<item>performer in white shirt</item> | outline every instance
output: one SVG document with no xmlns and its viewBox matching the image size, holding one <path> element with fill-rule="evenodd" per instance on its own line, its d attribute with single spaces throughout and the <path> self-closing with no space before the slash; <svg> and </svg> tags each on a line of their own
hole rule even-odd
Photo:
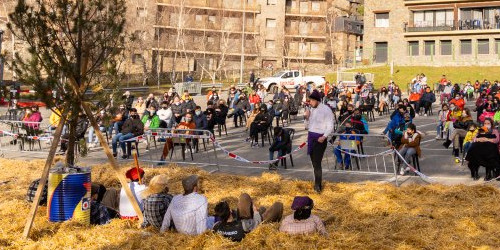
<svg viewBox="0 0 500 250">
<path fill-rule="evenodd" d="M 316 90 L 314 90 L 309 97 L 311 107 L 310 111 L 306 111 L 305 116 L 308 121 L 308 145 L 307 149 L 310 156 L 314 171 L 314 175 L 315 183 L 314 188 L 316 192 L 320 193 L 322 189 L 322 168 L 321 164 L 327 145 L 327 137 L 333 132 L 334 124 L 334 117 L 331 109 L 327 106 L 321 103 L 321 94 Z"/>
<path fill-rule="evenodd" d="M 133 167 L 126 172 L 126 177 L 131 180 L 128 184 L 137 202 L 142 210 L 142 201 L 141 196 L 142 192 L 146 189 L 145 185 L 139 183 L 139 180 L 143 180 L 144 174 L 144 169 L 140 168 Z M 138 218 L 137 214 L 133 208 L 133 207 L 125 192 L 125 189 L 122 187 L 120 194 L 119 208 L 120 218 L 123 219 L 136 219 Z"/>
</svg>

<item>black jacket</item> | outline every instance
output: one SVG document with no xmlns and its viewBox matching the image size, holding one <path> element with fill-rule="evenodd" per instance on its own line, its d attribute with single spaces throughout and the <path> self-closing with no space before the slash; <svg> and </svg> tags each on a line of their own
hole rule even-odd
<svg viewBox="0 0 500 250">
<path fill-rule="evenodd" d="M 236 101 L 235 102 L 235 106 L 240 109 L 243 110 L 250 110 L 250 105 L 247 99 L 245 98 L 241 98 Z"/>
<path fill-rule="evenodd" d="M 144 125 L 140 119 L 135 119 L 131 118 L 126 120 L 122 127 L 121 133 L 124 134 L 132 133 L 134 136 L 138 136 L 143 134 L 144 132 Z"/>
<path fill-rule="evenodd" d="M 254 123 L 261 125 L 265 125 L 266 126 L 272 122 L 273 115 L 272 117 L 268 112 L 258 113 L 254 120 Z M 260 122 L 264 121 L 267 123 L 262 123 Z"/>
<path fill-rule="evenodd" d="M 280 140 L 278 141 L 276 137 L 276 139 L 270 147 L 269 151 L 275 151 L 282 150 L 286 152 L 287 153 L 291 151 L 292 144 L 289 133 L 286 131 L 284 129 L 279 137 Z"/>
<path fill-rule="evenodd" d="M 180 105 L 173 104 L 170 106 L 172 110 L 172 112 L 175 116 L 175 114 L 181 114 L 179 115 L 184 116 L 185 114 L 185 106 L 181 103 L 178 104 Z"/>
</svg>

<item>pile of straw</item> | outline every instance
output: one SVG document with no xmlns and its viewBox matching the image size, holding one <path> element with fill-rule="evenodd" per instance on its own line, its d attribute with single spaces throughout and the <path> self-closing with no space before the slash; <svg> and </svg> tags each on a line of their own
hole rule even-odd
<svg viewBox="0 0 500 250">
<path fill-rule="evenodd" d="M 279 224 L 261 225 L 240 243 L 234 243 L 210 232 L 196 237 L 186 236 L 171 232 L 161 234 L 153 229 L 137 229 L 137 223 L 116 219 L 104 226 L 83 226 L 73 222 L 51 223 L 47 221 L 46 208 L 42 206 L 37 215 L 30 240 L 22 241 L 21 235 L 30 206 L 25 200 L 26 189 L 31 181 L 40 175 L 44 161 L 25 162 L 0 159 L 1 167 L 0 182 L 9 182 L 0 186 L 0 249 L 49 249 L 70 248 L 129 249 L 216 248 L 256 249 L 269 248 L 308 249 L 312 248 L 391 249 L 401 249 L 500 248 L 500 191 L 494 186 L 444 186 L 438 185 L 397 187 L 373 183 L 353 184 L 327 184 L 322 195 L 313 194 L 311 182 L 283 180 L 277 174 L 264 174 L 260 177 L 247 177 L 208 173 L 194 168 L 171 167 L 146 170 L 146 181 L 156 174 L 165 173 L 171 177 L 170 189 L 174 193 L 181 193 L 180 179 L 194 172 L 202 177 L 202 188 L 209 201 L 211 214 L 216 202 L 225 199 L 234 204 L 240 193 L 247 192 L 254 198 L 258 206 L 268 206 L 278 200 L 284 202 L 286 215 L 291 213 L 290 204 L 295 195 L 309 195 L 315 202 L 315 213 L 325 221 L 329 235 L 325 237 L 319 235 L 289 236 L 278 231 Z M 108 186 L 119 186 L 109 166 L 95 166 L 92 173 L 93 181 L 98 181 Z"/>
</svg>

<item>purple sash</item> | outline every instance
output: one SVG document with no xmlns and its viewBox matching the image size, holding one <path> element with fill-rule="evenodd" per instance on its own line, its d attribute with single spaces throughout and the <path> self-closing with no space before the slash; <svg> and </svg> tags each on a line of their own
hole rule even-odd
<svg viewBox="0 0 500 250">
<path fill-rule="evenodd" d="M 319 138 L 323 136 L 323 134 L 316 133 L 314 132 L 310 132 L 309 130 L 308 134 L 307 145 L 307 154 L 310 155 L 312 153 L 313 149 L 313 143 L 319 139 Z"/>
</svg>

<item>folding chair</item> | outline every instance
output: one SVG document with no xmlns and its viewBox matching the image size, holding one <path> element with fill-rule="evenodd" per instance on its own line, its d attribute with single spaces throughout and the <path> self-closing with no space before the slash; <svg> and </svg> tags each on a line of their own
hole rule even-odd
<svg viewBox="0 0 500 250">
<path fill-rule="evenodd" d="M 181 153 L 183 161 L 185 161 L 185 150 L 186 146 L 188 147 L 192 161 L 194 161 L 192 149 L 191 145 L 187 142 L 185 138 L 172 138 L 172 148 L 170 154 L 170 158 L 171 160 L 175 149 L 175 145 L 180 145 L 182 150 Z"/>
<path fill-rule="evenodd" d="M 283 130 L 284 132 L 289 134 L 291 142 L 289 143 L 293 144 L 293 140 L 295 132 L 295 129 L 291 128 L 283 128 Z M 281 166 L 283 166 L 286 170 L 287 168 L 287 158 L 283 158 L 282 160 L 281 158 Z M 293 159 L 292 155 L 288 156 L 290 157 L 291 166 L 294 167 Z M 291 150 L 290 150 L 285 154 L 290 154 L 291 152 Z"/>
</svg>

